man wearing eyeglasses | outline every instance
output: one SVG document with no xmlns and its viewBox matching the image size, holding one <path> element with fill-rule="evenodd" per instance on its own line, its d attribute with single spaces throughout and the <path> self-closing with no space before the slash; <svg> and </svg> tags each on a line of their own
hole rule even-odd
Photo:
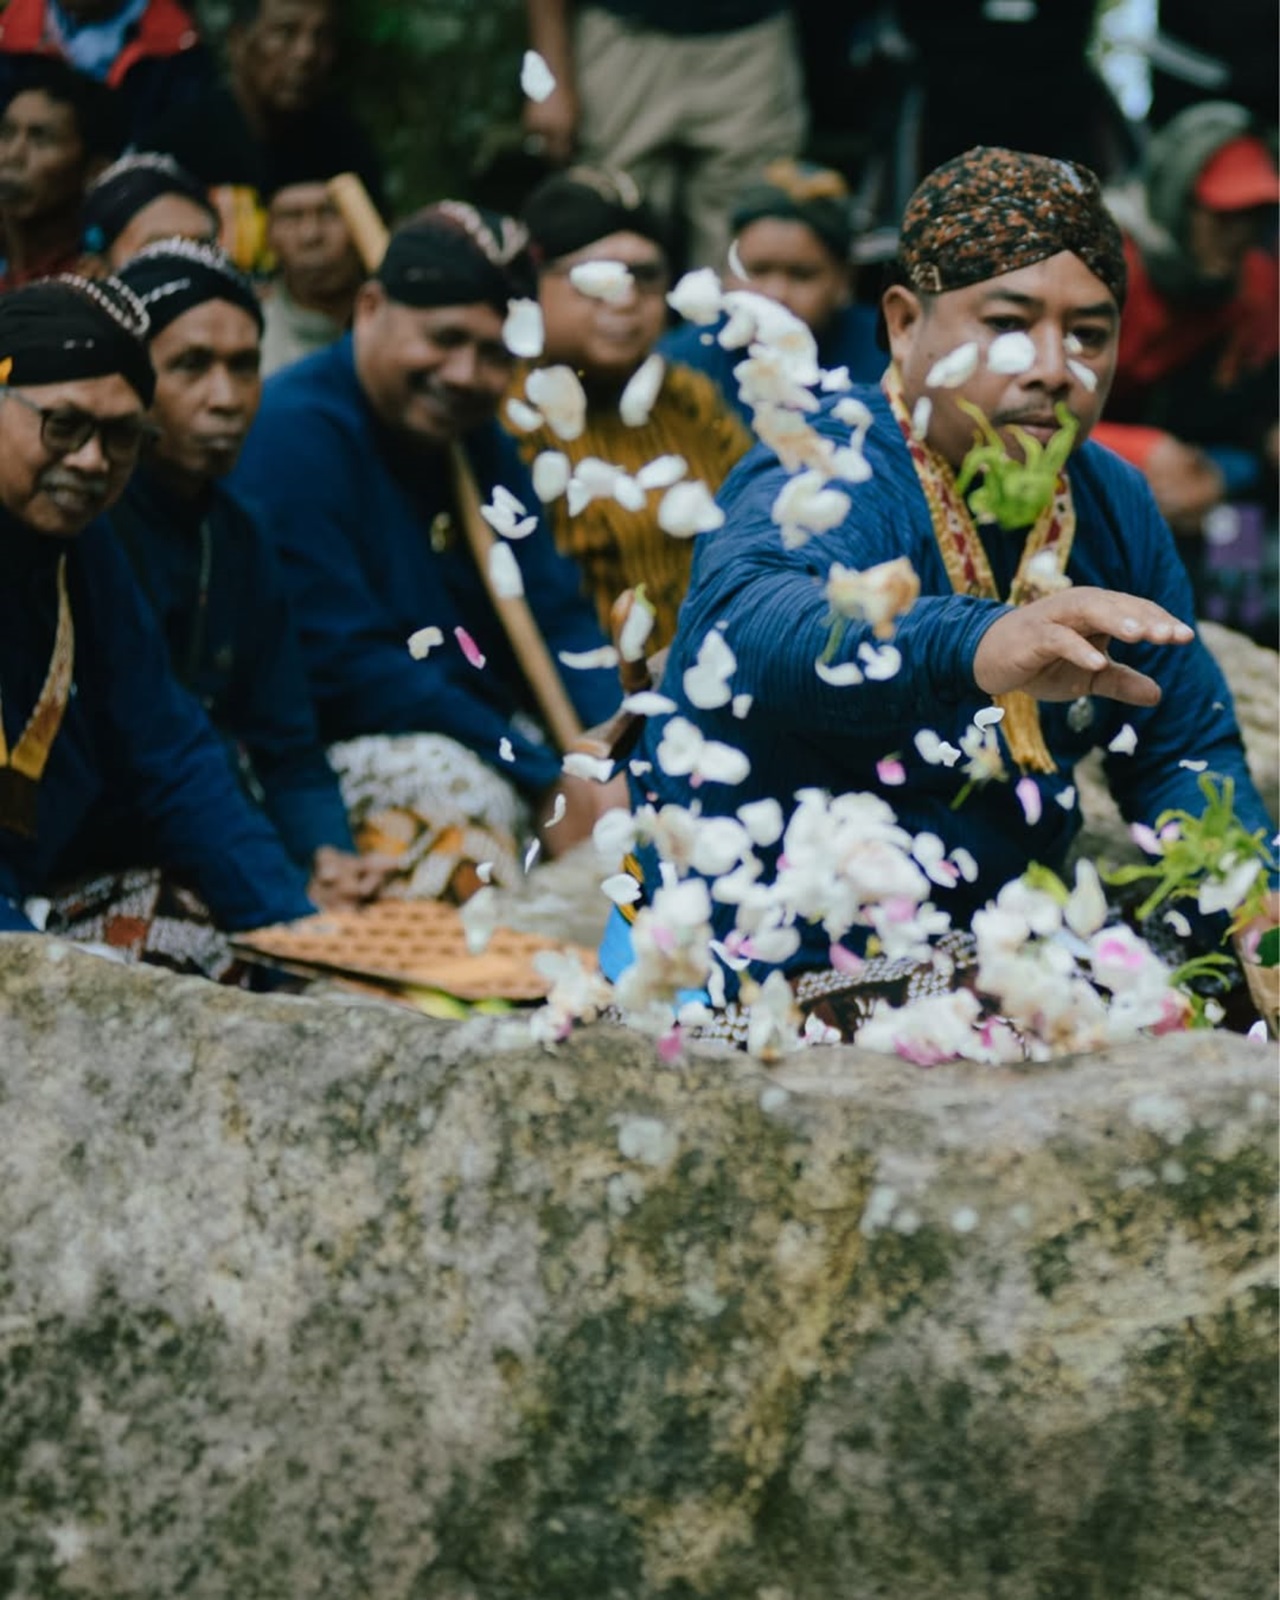
<svg viewBox="0 0 1280 1600">
<path fill-rule="evenodd" d="M 668 362 L 656 372 L 653 388 L 636 413 L 621 403 L 623 394 L 652 355 L 665 326 L 669 270 L 662 226 L 627 173 L 577 166 L 547 179 L 530 197 L 524 210 L 545 330 L 542 364 L 565 364 L 578 375 L 587 399 L 585 425 L 579 437 L 567 442 L 546 425 L 517 434 L 519 449 L 530 464 L 545 451 L 563 452 L 574 466 L 589 457 L 602 459 L 634 475 L 659 456 L 679 456 L 686 462 L 688 477 L 703 482 L 712 494 L 753 441 L 711 379 L 681 362 Z M 694 541 L 664 532 L 657 517 L 662 492 L 653 488 L 640 505 L 625 507 L 612 495 L 599 495 L 570 517 L 567 499 L 558 496 L 549 508 L 559 549 L 577 559 L 603 626 L 607 626 L 613 602 L 623 590 L 640 585 L 657 613 L 650 648 L 669 644 L 689 576 Z M 625 269 L 615 291 L 591 293 L 591 270 L 609 264 Z M 523 400 L 528 373 L 517 374 L 512 393 Z"/>
<path fill-rule="evenodd" d="M 311 909 L 301 876 L 268 823 L 239 792 L 219 742 L 198 705 L 172 677 L 163 639 L 103 514 L 120 498 L 151 428 L 146 416 L 155 382 L 145 341 L 147 318 L 138 300 L 118 281 L 62 277 L 0 297 L 0 932 L 32 929 L 24 904 L 50 896 L 67 880 L 110 853 L 113 841 L 94 831 L 107 814 L 127 821 L 130 838 L 147 840 L 149 860 L 129 865 L 163 867 L 193 886 L 221 928 L 243 928 L 305 915 Z"/>
</svg>

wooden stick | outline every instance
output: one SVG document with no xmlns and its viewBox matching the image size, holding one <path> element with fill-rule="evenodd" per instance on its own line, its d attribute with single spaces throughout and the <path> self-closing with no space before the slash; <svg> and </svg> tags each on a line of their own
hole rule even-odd
<svg viewBox="0 0 1280 1600">
<path fill-rule="evenodd" d="M 562 755 L 582 736 L 582 726 L 525 597 L 496 594 L 490 575 L 489 555 L 496 538 L 480 513 L 480 495 L 465 452 L 456 441 L 450 447 L 456 503 L 465 536 L 487 593 L 554 742 Z M 375 271 L 386 251 L 389 234 L 358 175 L 346 172 L 330 180 L 327 187 L 333 204 L 343 218 L 367 270 Z"/>
</svg>

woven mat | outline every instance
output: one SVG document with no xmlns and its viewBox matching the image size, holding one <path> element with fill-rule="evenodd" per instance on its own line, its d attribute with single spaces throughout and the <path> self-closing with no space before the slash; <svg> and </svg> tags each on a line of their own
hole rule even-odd
<svg viewBox="0 0 1280 1600">
<path fill-rule="evenodd" d="M 560 941 L 505 929 L 495 930 L 484 953 L 475 956 L 468 951 L 463 922 L 456 908 L 439 902 L 384 900 L 354 911 L 324 912 L 300 921 L 236 935 L 233 946 L 251 960 L 268 960 L 294 972 L 341 975 L 392 988 L 417 987 L 438 989 L 465 1001 L 499 999 L 532 1003 L 547 996 L 552 982 L 534 969 L 533 958 L 539 951 L 577 952 L 588 966 L 594 966 L 596 953 Z"/>
</svg>

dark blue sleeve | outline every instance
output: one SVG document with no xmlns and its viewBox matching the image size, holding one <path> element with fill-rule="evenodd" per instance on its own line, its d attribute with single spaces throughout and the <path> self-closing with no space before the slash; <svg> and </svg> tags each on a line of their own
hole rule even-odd
<svg viewBox="0 0 1280 1600">
<path fill-rule="evenodd" d="M 732 472 L 719 496 L 727 522 L 717 533 L 701 536 L 688 597 L 681 615 L 679 637 L 691 659 L 708 630 L 727 621 L 726 637 L 739 662 L 733 690 L 753 694 L 752 718 L 815 734 L 833 734 L 879 744 L 936 717 L 939 702 L 952 706 L 975 692 L 972 666 L 978 643 L 989 626 L 1010 608 L 1001 603 L 952 594 L 920 597 L 899 623 L 891 641 L 901 654 L 901 669 L 890 679 L 836 687 L 820 678 L 815 669 L 831 635 L 824 589 L 832 561 L 859 571 L 907 554 L 919 572 L 930 555 L 914 547 L 907 503 L 897 495 L 885 467 L 868 483 L 847 486 L 851 509 L 842 525 L 794 550 L 785 549 L 770 510 L 787 477 L 771 455 L 750 456 Z M 857 662 L 861 645 L 880 646 L 869 625 L 850 622 L 829 666 Z"/>
<path fill-rule="evenodd" d="M 326 846 L 350 852 L 354 847 L 338 783 L 326 760 L 312 708 L 308 683 L 279 565 L 268 543 L 245 515 L 244 536 L 252 540 L 250 592 L 243 597 L 243 606 L 251 607 L 254 624 L 251 649 L 243 666 L 248 691 L 237 710 L 236 725 L 228 730 L 245 746 L 263 791 L 265 808 L 293 859 L 308 868 L 317 849 Z"/>
<path fill-rule="evenodd" d="M 304 880 L 267 820 L 238 788 L 221 742 L 197 702 L 173 677 L 164 640 L 121 550 L 104 524 L 93 548 L 93 568 L 86 574 L 96 628 L 113 668 L 106 696 L 115 778 L 154 832 L 157 860 L 188 874 L 221 927 L 234 930 L 305 916 L 314 909 L 306 897 Z"/>
<path fill-rule="evenodd" d="M 354 541 L 368 512 L 361 502 L 359 464 L 350 459 L 355 447 L 331 417 L 278 402 L 260 413 L 235 473 L 236 495 L 264 519 L 284 563 L 295 617 L 323 738 L 332 741 L 371 733 L 436 732 L 455 739 L 498 768 L 500 741 L 509 739 L 516 759 L 499 769 L 513 781 L 534 793 L 551 786 L 560 768 L 556 754 L 522 735 L 487 688 L 485 676 L 465 664 L 441 619 L 447 642 L 420 662 L 409 655 L 404 627 L 388 610 L 370 584 Z"/>
<path fill-rule="evenodd" d="M 1138 741 L 1133 755 L 1109 754 L 1104 763 L 1111 790 L 1126 820 L 1151 824 L 1164 809 L 1183 809 L 1197 816 L 1206 804 L 1198 785 L 1199 773 L 1181 764 L 1185 761 L 1206 762 L 1208 772 L 1235 780 L 1235 812 L 1247 830 L 1265 829 L 1268 837 L 1276 830 L 1250 775 L 1229 688 L 1220 668 L 1198 635 L 1192 643 L 1181 647 L 1146 645 L 1113 647 L 1112 654 L 1153 678 L 1163 691 L 1159 705 L 1145 709 L 1113 705 L 1106 716 L 1106 743 L 1125 722 L 1133 726 Z M 1122 462 L 1106 463 L 1107 488 L 1131 560 L 1130 591 L 1150 599 L 1193 626 L 1195 621 L 1191 586 L 1171 535 L 1142 476 Z"/>
</svg>

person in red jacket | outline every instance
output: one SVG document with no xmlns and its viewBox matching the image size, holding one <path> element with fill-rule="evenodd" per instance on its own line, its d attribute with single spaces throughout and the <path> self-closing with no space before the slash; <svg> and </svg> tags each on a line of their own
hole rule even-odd
<svg viewBox="0 0 1280 1600">
<path fill-rule="evenodd" d="M 0 86 L 20 80 L 27 58 L 52 55 L 120 93 L 127 107 L 131 142 L 140 143 L 158 117 L 200 95 L 215 79 L 214 62 L 201 40 L 192 13 L 178 0 L 10 0 L 0 19 Z"/>
<path fill-rule="evenodd" d="M 1280 192 L 1280 173 L 1244 107 L 1209 101 L 1182 112 L 1151 142 L 1142 183 L 1108 198 L 1124 233 L 1130 288 L 1121 329 L 1116 378 L 1105 416 L 1094 437 L 1140 468 L 1175 535 L 1194 581 L 1199 615 L 1233 624 L 1270 643 L 1275 635 L 1275 539 L 1277 440 L 1277 356 L 1280 351 L 1280 268 L 1269 242 Z"/>
</svg>

